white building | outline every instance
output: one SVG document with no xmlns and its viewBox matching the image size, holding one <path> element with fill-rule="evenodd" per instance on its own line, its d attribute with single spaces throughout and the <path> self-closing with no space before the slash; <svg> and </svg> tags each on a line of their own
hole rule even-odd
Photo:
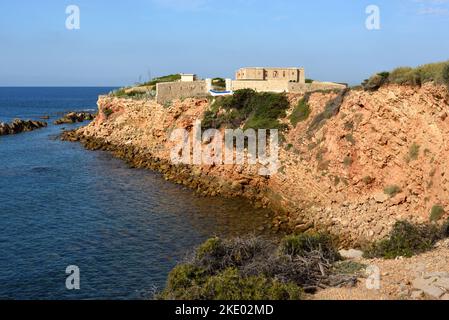
<svg viewBox="0 0 449 320">
<path fill-rule="evenodd" d="M 196 81 L 197 78 L 195 74 L 187 74 L 181 73 L 181 82 L 191 82 Z"/>
</svg>

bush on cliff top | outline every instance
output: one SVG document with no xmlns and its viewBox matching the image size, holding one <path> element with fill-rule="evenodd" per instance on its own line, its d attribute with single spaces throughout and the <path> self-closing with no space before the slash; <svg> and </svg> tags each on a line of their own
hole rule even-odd
<svg viewBox="0 0 449 320">
<path fill-rule="evenodd" d="M 217 97 L 209 110 L 204 113 L 202 125 L 203 129 L 208 129 L 212 128 L 216 129 L 223 127 L 234 129 L 244 126 L 244 129 L 278 129 L 282 130 L 286 127 L 280 123 L 279 119 L 285 117 L 289 104 L 288 100 L 285 94 L 273 93 L 263 92 L 265 93 L 258 93 L 250 89 L 243 89 L 235 91 L 234 95 L 222 97 Z"/>
<path fill-rule="evenodd" d="M 173 82 L 177 81 L 181 79 L 181 75 L 179 74 L 172 74 L 168 75 L 155 78 L 147 82 L 141 84 L 138 86 L 154 86 L 158 83 L 169 82 Z"/>
<path fill-rule="evenodd" d="M 340 258 L 329 236 L 323 235 L 302 235 L 287 237 L 278 248 L 273 242 L 259 238 L 239 238 L 228 240 L 213 238 L 208 240 L 196 250 L 192 256 L 176 267 L 170 273 L 165 290 L 156 297 L 160 299 L 188 299 L 259 300 L 300 299 L 303 294 L 303 288 L 317 287 L 324 284 L 329 286 L 353 282 L 355 277 L 336 273 L 333 264 Z"/>
<path fill-rule="evenodd" d="M 154 92 L 148 91 L 144 92 L 136 90 L 134 90 L 131 88 L 120 88 L 118 89 L 113 91 L 109 93 L 109 95 L 120 98 L 125 98 L 142 99 L 153 98 L 154 96 Z"/>
<path fill-rule="evenodd" d="M 392 83 L 392 84 L 409 85 L 421 85 L 428 82 L 433 82 L 437 84 L 443 84 L 449 86 L 449 61 L 436 63 L 426 64 L 415 68 L 407 67 L 401 67 L 394 69 L 391 73 L 386 72 L 373 75 L 370 79 L 366 80 L 362 84 L 365 90 L 375 91 L 385 84 Z"/>
<path fill-rule="evenodd" d="M 388 72 L 381 72 L 383 73 L 379 73 L 372 76 L 367 80 L 365 80 L 362 84 L 365 90 L 373 91 L 377 90 L 386 83 L 388 82 L 388 78 L 389 74 Z"/>
</svg>

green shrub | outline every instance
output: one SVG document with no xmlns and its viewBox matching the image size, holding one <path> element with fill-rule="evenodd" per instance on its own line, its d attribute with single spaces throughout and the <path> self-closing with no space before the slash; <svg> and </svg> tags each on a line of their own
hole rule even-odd
<svg viewBox="0 0 449 320">
<path fill-rule="evenodd" d="M 252 111 L 245 124 L 244 128 L 246 129 L 250 128 L 255 129 L 278 129 L 280 130 L 285 129 L 285 125 L 282 125 L 279 121 L 280 118 L 286 117 L 286 111 L 289 107 L 289 103 L 286 94 L 270 93 L 257 93 L 251 103 L 250 107 Z"/>
<path fill-rule="evenodd" d="M 237 129 L 244 123 L 244 129 L 277 129 L 281 130 L 285 129 L 285 125 L 280 123 L 278 119 L 286 117 L 286 111 L 289 107 L 289 103 L 285 94 L 273 93 L 258 93 L 250 89 L 237 90 L 232 96 L 218 97 L 209 110 L 204 113 L 202 125 L 204 129 L 214 128 L 217 129 L 223 126 L 227 128 Z"/>
<path fill-rule="evenodd" d="M 410 257 L 416 254 L 424 252 L 432 248 L 436 241 L 438 241 L 441 237 L 441 233 L 437 226 L 429 225 L 414 225 L 405 221 L 398 221 L 394 226 L 388 238 L 377 242 L 373 244 L 365 250 L 364 256 L 368 258 L 382 257 L 388 259 L 393 259 L 400 256 L 406 257 Z"/>
<path fill-rule="evenodd" d="M 299 101 L 297 105 L 294 109 L 290 117 L 290 121 L 293 127 L 297 127 L 295 126 L 300 122 L 307 120 L 311 112 L 311 110 L 308 104 L 308 98 L 305 97 Z"/>
<path fill-rule="evenodd" d="M 354 128 L 354 122 L 351 120 L 347 121 L 344 124 L 344 126 L 345 130 L 350 131 L 352 131 Z"/>
<path fill-rule="evenodd" d="M 343 260 L 345 261 L 340 261 L 335 264 L 334 268 L 337 273 L 344 274 L 357 274 L 362 275 L 362 271 L 364 271 L 365 270 L 367 266 L 358 262 L 350 260 Z"/>
<path fill-rule="evenodd" d="M 395 196 L 402 191 L 400 187 L 396 185 L 392 185 L 390 186 L 386 186 L 388 187 L 384 188 L 384 193 L 391 197 L 393 197 Z"/>
<path fill-rule="evenodd" d="M 415 160 L 419 157 L 420 150 L 420 146 L 418 144 L 414 143 L 413 143 L 411 147 L 409 149 L 408 157 L 408 161 Z"/>
<path fill-rule="evenodd" d="M 150 90 L 143 91 L 137 90 L 133 90 L 135 89 L 128 87 L 124 87 L 126 88 L 121 88 L 113 91 L 108 94 L 111 96 L 122 98 L 143 99 L 153 98 L 155 93 L 154 91 Z"/>
<path fill-rule="evenodd" d="M 351 145 L 355 145 L 356 144 L 355 137 L 354 139 L 353 134 L 347 134 L 346 136 L 345 134 L 345 138 Z"/>
<path fill-rule="evenodd" d="M 208 240 L 196 250 L 194 254 L 184 262 L 173 269 L 169 274 L 166 287 L 163 292 L 154 297 L 161 299 L 176 300 L 277 300 L 300 299 L 303 295 L 303 288 L 317 287 L 320 285 L 335 286 L 355 281 L 355 276 L 342 275 L 333 268 L 332 264 L 341 259 L 330 236 L 321 234 L 286 237 L 278 247 L 271 241 L 260 238 L 239 238 L 228 240 L 213 238 Z"/>
<path fill-rule="evenodd" d="M 364 81 L 362 84 L 365 90 L 377 90 L 383 85 L 389 83 L 404 85 L 421 85 L 427 82 L 434 82 L 437 84 L 445 84 L 449 85 L 449 62 L 441 62 L 437 63 L 426 64 L 415 68 L 405 67 L 400 67 L 395 69 L 390 73 L 385 72 L 374 75 L 369 79 Z"/>
<path fill-rule="evenodd" d="M 362 180 L 366 185 L 370 185 L 370 184 L 374 183 L 375 180 L 376 179 L 370 176 L 365 176 Z"/>
<path fill-rule="evenodd" d="M 403 85 L 419 85 L 420 83 L 418 75 L 416 74 L 414 69 L 410 67 L 399 67 L 391 72 L 388 79 L 390 83 L 398 84 Z"/>
<path fill-rule="evenodd" d="M 347 167 L 351 166 L 353 162 L 352 158 L 350 156 L 346 156 L 343 161 L 344 165 Z"/>
<path fill-rule="evenodd" d="M 169 275 L 166 288 L 157 298 L 161 299 L 178 300 L 298 300 L 302 298 L 303 292 L 301 288 L 292 282 L 283 283 L 278 280 L 269 278 L 262 275 L 243 277 L 236 268 L 229 268 L 217 273 L 213 275 L 208 275 L 190 266 L 182 265 L 172 270 Z"/>
<path fill-rule="evenodd" d="M 146 82 L 140 85 L 141 86 L 156 86 L 157 83 L 169 82 L 173 82 L 177 81 L 181 79 L 181 75 L 179 74 L 170 74 L 172 75 L 168 75 L 155 78 L 152 80 L 148 82 Z"/>
<path fill-rule="evenodd" d="M 328 259 L 332 261 L 336 261 L 341 258 L 336 248 L 334 241 L 330 235 L 318 233 L 319 234 L 305 234 L 286 236 L 282 241 L 280 245 L 281 253 L 292 256 L 296 255 L 300 256 L 314 251 L 322 251 L 324 256 Z"/>
<path fill-rule="evenodd" d="M 421 83 L 424 83 L 434 81 L 435 83 L 442 84 L 444 83 L 443 78 L 443 71 L 445 67 L 448 64 L 445 62 L 441 62 L 439 63 L 434 63 L 422 65 L 415 69 L 415 71 L 418 76 Z"/>
<path fill-rule="evenodd" d="M 388 78 L 389 74 L 388 72 L 383 72 L 374 75 L 367 80 L 367 81 L 362 84 L 365 90 L 371 91 L 375 91 L 377 90 L 386 83 L 388 82 Z"/>
<path fill-rule="evenodd" d="M 203 259 L 205 256 L 210 255 L 218 255 L 223 254 L 224 248 L 223 249 L 223 244 L 221 239 L 217 237 L 215 237 L 209 239 L 199 246 L 196 252 L 198 260 L 199 259 Z"/>
<path fill-rule="evenodd" d="M 106 117 L 107 118 L 108 118 L 113 114 L 113 110 L 109 108 L 105 108 L 104 110 L 103 108 L 103 112 Z"/>
<path fill-rule="evenodd" d="M 166 287 L 161 293 L 155 295 L 155 299 L 174 300 L 182 300 L 199 299 L 201 296 L 201 287 L 204 282 L 207 274 L 202 270 L 190 264 L 180 264 L 171 271 L 168 276 Z"/>
<path fill-rule="evenodd" d="M 282 283 L 277 280 L 268 278 L 261 275 L 257 276 L 243 277 L 239 274 L 238 270 L 234 268 L 229 268 L 218 274 L 207 279 L 202 290 L 202 299 L 211 300 L 299 300 L 302 295 L 302 289 L 293 283 Z"/>
<path fill-rule="evenodd" d="M 212 78 L 212 83 L 214 87 L 219 88 L 226 88 L 226 80 L 223 78 L 214 78 L 213 80 Z"/>
<path fill-rule="evenodd" d="M 430 221 L 434 222 L 440 220 L 443 216 L 445 213 L 445 212 L 444 208 L 440 205 L 434 205 L 431 210 L 430 217 Z"/>
</svg>

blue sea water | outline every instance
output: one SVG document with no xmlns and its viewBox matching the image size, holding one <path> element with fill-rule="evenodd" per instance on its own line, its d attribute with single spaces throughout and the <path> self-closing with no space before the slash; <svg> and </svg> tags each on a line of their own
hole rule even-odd
<svg viewBox="0 0 449 320">
<path fill-rule="evenodd" d="M 58 135 L 63 129 L 50 123 L 67 111 L 96 110 L 97 95 L 109 92 L 114 88 L 0 88 L 0 122 L 8 122 L 15 118 L 38 120 L 40 116 L 51 115 L 48 127 L 31 132 L 0 137 L 0 299 L 149 299 L 154 290 L 163 288 L 168 272 L 188 252 L 207 238 L 214 235 L 227 236 L 241 235 L 254 232 L 267 222 L 267 211 L 254 209 L 244 201 L 197 197 L 192 191 L 165 181 L 159 174 L 146 170 L 130 169 L 121 161 L 104 152 L 85 151 L 79 144 L 59 141 Z M 65 271 L 70 264 L 80 268 L 80 290 L 68 290 L 65 284 L 67 275 Z M 65 125 L 66 130 L 78 125 Z"/>
</svg>

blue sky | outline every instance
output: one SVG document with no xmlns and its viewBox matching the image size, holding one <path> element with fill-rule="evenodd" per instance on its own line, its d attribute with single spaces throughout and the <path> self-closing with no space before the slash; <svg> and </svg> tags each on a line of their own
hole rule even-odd
<svg viewBox="0 0 449 320">
<path fill-rule="evenodd" d="M 196 73 L 202 77 L 233 77 L 235 70 L 244 66 L 304 66 L 308 78 L 357 84 L 374 72 L 405 65 L 415 65 L 449 59 L 449 0 L 275 0 L 143 0 L 121 1 L 91 0 L 26 0 L 1 0 L 0 5 L 0 86 L 118 86 L 131 84 L 151 77 L 177 72 Z M 380 7 L 381 30 L 365 29 L 366 7 L 371 4 Z M 77 5 L 80 9 L 80 30 L 68 30 L 65 27 L 67 5 Z"/>
</svg>

